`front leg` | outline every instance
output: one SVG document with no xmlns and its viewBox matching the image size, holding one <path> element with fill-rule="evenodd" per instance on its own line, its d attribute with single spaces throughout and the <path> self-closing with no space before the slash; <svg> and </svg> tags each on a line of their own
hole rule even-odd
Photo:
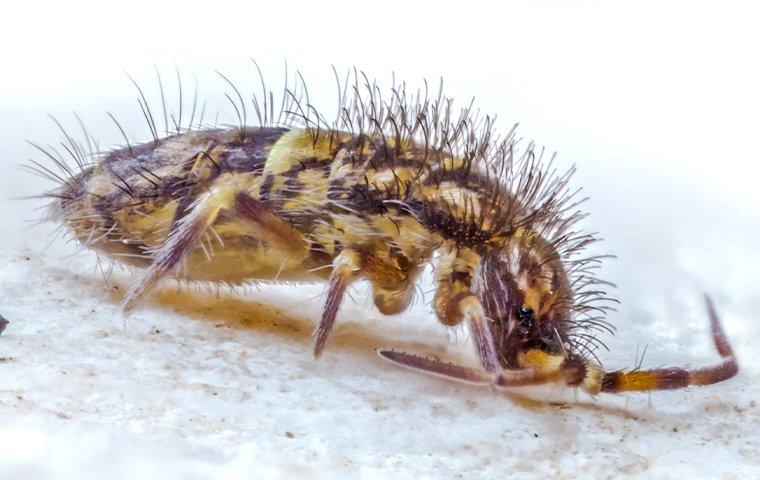
<svg viewBox="0 0 760 480">
<path fill-rule="evenodd" d="M 442 256 L 436 267 L 436 280 L 437 286 L 434 301 L 434 309 L 440 321 L 445 325 L 454 326 L 465 322 L 470 329 L 480 362 L 487 371 L 494 372 L 499 369 L 499 363 L 492 335 L 488 325 L 488 321 L 480 301 L 471 288 L 472 276 L 480 257 L 469 249 L 459 249 Z"/>
</svg>

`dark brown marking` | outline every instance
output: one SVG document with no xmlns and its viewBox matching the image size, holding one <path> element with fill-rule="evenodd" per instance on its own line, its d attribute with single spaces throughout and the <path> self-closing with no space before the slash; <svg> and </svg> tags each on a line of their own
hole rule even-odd
<svg viewBox="0 0 760 480">
<path fill-rule="evenodd" d="M 449 277 L 450 281 L 455 282 L 460 282 L 466 285 L 470 285 L 472 275 L 471 272 L 459 271 L 453 271 Z"/>
<path fill-rule="evenodd" d="M 325 158 L 309 157 L 309 158 L 299 161 L 299 163 L 287 171 L 282 173 L 282 176 L 290 178 L 295 177 L 301 172 L 314 169 L 322 171 L 323 175 L 328 176 L 332 165 L 332 158 Z"/>
<path fill-rule="evenodd" d="M 239 217 L 255 224 L 256 229 L 258 234 L 271 243 L 288 252 L 307 252 L 308 244 L 300 232 L 296 230 L 286 221 L 281 217 L 274 213 L 261 202 L 245 192 L 239 192 L 234 199 L 234 210 Z"/>
<path fill-rule="evenodd" d="M 387 208 L 383 202 L 389 198 L 383 192 L 373 189 L 368 184 L 356 184 L 347 186 L 343 184 L 343 179 L 338 179 L 340 180 L 331 182 L 327 195 L 329 199 L 339 204 L 344 205 L 352 210 L 368 215 L 382 215 L 387 212 Z"/>
<path fill-rule="evenodd" d="M 585 378 L 588 371 L 583 359 L 575 356 L 572 356 L 565 359 L 561 368 L 565 373 L 565 377 L 567 381 L 567 385 L 574 387 L 580 386 Z"/>
<path fill-rule="evenodd" d="M 271 193 L 274 183 L 275 179 L 275 175 L 271 174 L 267 174 L 264 179 L 261 186 L 259 194 L 261 199 L 264 200 L 268 199 Z"/>
<path fill-rule="evenodd" d="M 265 128 L 246 128 L 245 135 L 243 141 L 237 144 L 233 143 L 231 144 L 220 160 L 222 163 L 222 168 L 226 168 L 234 172 L 258 172 L 262 171 L 272 148 L 281 137 L 284 134 L 290 130 L 285 128 L 281 128 L 263 127 Z"/>
<path fill-rule="evenodd" d="M 483 251 L 482 246 L 494 236 L 494 231 L 483 229 L 482 219 L 476 218 L 464 218 L 454 215 L 446 206 L 436 201 L 409 199 L 403 202 L 402 211 L 412 215 L 430 232 L 437 233 L 446 239 L 455 239 L 459 246 L 475 248 L 477 252 Z"/>
<path fill-rule="evenodd" d="M 704 297 L 709 316 L 712 336 L 716 349 L 721 357 L 733 357 L 734 355 L 733 351 L 724 331 L 723 327 L 711 298 L 707 294 Z"/>
</svg>

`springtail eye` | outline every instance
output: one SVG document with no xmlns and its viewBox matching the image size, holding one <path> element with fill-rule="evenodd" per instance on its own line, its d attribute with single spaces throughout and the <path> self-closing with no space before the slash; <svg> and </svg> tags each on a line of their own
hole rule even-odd
<svg viewBox="0 0 760 480">
<path fill-rule="evenodd" d="M 529 308 L 520 308 L 518 312 L 518 317 L 521 324 L 525 327 L 529 329 L 533 326 L 533 319 L 534 311 Z"/>
</svg>

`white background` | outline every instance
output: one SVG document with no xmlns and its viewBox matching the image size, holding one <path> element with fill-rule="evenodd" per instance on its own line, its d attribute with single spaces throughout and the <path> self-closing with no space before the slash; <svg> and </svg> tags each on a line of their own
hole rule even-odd
<svg viewBox="0 0 760 480">
<path fill-rule="evenodd" d="M 57 477 L 111 471 L 130 478 L 163 473 L 191 478 L 338 474 L 491 477 L 511 471 L 539 475 L 655 475 L 758 473 L 758 334 L 760 330 L 760 204 L 757 138 L 760 131 L 760 77 L 758 15 L 750 2 L 375 2 L 289 2 L 281 6 L 251 2 L 68 2 L 5 5 L 0 36 L 0 194 L 2 202 L 0 312 L 13 322 L 0 339 L 0 375 L 0 470 L 3 478 Z M 118 293 L 111 293 L 86 253 L 68 259 L 74 247 L 56 239 L 49 248 L 51 226 L 23 230 L 26 221 L 39 217 L 39 202 L 10 199 L 40 193 L 48 184 L 16 169 L 29 158 L 42 159 L 25 140 L 54 145 L 61 138 L 48 113 L 73 129 L 75 110 L 106 147 L 122 142 L 106 111 L 119 118 L 133 141 L 145 140 L 148 134 L 124 69 L 154 94 L 154 63 L 172 85 L 175 64 L 190 84 L 197 77 L 202 98 L 223 109 L 222 121 L 231 121 L 216 68 L 231 77 L 246 94 L 256 89 L 253 56 L 276 84 L 285 62 L 305 73 L 313 103 L 331 109 L 335 96 L 331 65 L 342 71 L 354 65 L 387 83 L 393 73 L 413 87 L 443 77 L 447 94 L 498 115 L 503 129 L 519 120 L 521 135 L 558 152 L 560 165 L 578 165 L 575 181 L 590 196 L 587 226 L 607 239 L 599 250 L 619 256 L 605 266 L 604 276 L 617 283 L 621 309 L 610 318 L 620 328 L 603 360 L 613 368 L 633 365 L 637 349 L 649 345 L 644 365 L 707 363 L 717 359 L 708 341 L 700 294 L 713 294 L 741 358 L 743 373 L 730 383 L 681 392 L 574 400 L 564 407 L 533 403 L 397 371 L 374 357 L 373 348 L 390 344 L 467 359 L 470 347 L 462 334 L 452 342 L 423 303 L 407 314 L 386 320 L 365 302 L 361 287 L 340 316 L 335 344 L 318 363 L 309 359 L 309 332 L 319 311 L 320 285 L 301 291 L 276 287 L 220 300 L 189 294 L 165 295 L 126 320 L 118 310 Z M 536 393 L 544 402 L 557 391 Z"/>
</svg>

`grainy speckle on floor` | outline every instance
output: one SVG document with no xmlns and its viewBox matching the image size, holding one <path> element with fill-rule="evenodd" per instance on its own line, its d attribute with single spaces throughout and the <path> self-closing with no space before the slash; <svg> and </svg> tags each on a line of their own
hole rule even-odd
<svg viewBox="0 0 760 480">
<path fill-rule="evenodd" d="M 130 276 L 116 272 L 106 283 L 87 254 L 65 259 L 53 251 L 17 250 L 0 256 L 2 310 L 12 322 L 0 339 L 2 386 L 0 390 L 0 471 L 5 479 L 28 475 L 53 478 L 61 471 L 86 471 L 93 477 L 116 470 L 124 477 L 163 475 L 194 477 L 240 475 L 253 470 L 261 477 L 317 476 L 354 478 L 357 474 L 382 477 L 416 471 L 423 478 L 455 477 L 494 478 L 506 473 L 574 479 L 580 471 L 591 476 L 669 472 L 705 476 L 758 472 L 757 357 L 746 340 L 737 337 L 736 347 L 747 368 L 733 381 L 709 388 L 641 395 L 589 397 L 555 387 L 536 388 L 525 394 L 497 392 L 452 383 L 397 369 L 377 358 L 374 348 L 385 345 L 473 362 L 464 334 L 454 343 L 422 305 L 406 315 L 386 319 L 362 302 L 346 304 L 330 348 L 318 362 L 310 356 L 310 334 L 318 314 L 321 286 L 265 287 L 234 293 L 166 286 L 128 318 L 120 312 L 118 301 Z M 657 363 L 714 361 L 704 325 L 695 324 L 696 349 L 686 333 L 650 346 L 649 360 Z M 631 338 L 645 342 L 646 329 L 640 327 L 610 341 L 609 364 L 623 367 L 631 358 Z"/>
</svg>

